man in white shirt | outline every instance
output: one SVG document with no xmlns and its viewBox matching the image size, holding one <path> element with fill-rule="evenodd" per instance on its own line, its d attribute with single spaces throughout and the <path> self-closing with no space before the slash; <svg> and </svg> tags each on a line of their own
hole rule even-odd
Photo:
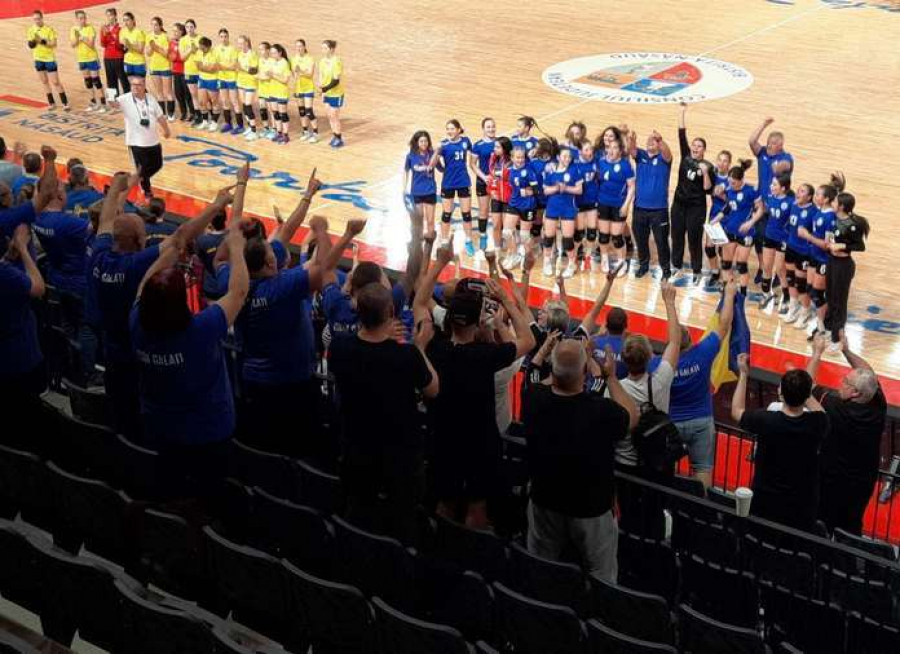
<svg viewBox="0 0 900 654">
<path fill-rule="evenodd" d="M 118 102 L 123 114 L 125 126 L 125 139 L 136 167 L 140 173 L 140 184 L 148 201 L 152 196 L 151 177 L 161 169 L 163 161 L 160 140 L 160 130 L 164 138 L 170 138 L 170 129 L 164 113 L 156 99 L 147 93 L 145 78 L 136 76 L 130 78 L 131 91 L 118 97 Z"/>
</svg>

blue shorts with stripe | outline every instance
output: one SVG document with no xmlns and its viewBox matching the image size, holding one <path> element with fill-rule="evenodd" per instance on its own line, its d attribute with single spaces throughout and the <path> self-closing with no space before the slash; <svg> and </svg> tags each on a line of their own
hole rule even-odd
<svg viewBox="0 0 900 654">
<path fill-rule="evenodd" d="M 127 76 L 135 76 L 146 77 L 146 64 L 128 64 L 124 64 L 124 69 Z"/>
<path fill-rule="evenodd" d="M 96 72 L 100 70 L 100 66 L 99 61 L 93 60 L 95 61 L 83 62 L 79 62 L 78 65 L 79 71 L 89 71 Z"/>
<path fill-rule="evenodd" d="M 35 71 L 42 72 L 57 72 L 58 68 L 57 62 L 53 61 L 52 62 L 34 61 Z"/>
</svg>

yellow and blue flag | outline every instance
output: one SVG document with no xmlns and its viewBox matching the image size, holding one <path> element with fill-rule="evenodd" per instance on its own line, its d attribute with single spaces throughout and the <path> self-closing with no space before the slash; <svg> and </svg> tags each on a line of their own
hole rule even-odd
<svg viewBox="0 0 900 654">
<path fill-rule="evenodd" d="M 744 308 L 745 296 L 739 293 L 735 296 L 734 305 L 734 315 L 730 331 L 723 338 L 718 355 L 714 361 L 710 375 L 710 381 L 715 393 L 722 384 L 737 380 L 738 367 L 737 362 L 738 354 L 750 352 L 750 331 Z M 724 301 L 724 296 L 720 301 L 716 311 L 710 318 L 704 335 L 718 330 L 721 311 Z"/>
</svg>

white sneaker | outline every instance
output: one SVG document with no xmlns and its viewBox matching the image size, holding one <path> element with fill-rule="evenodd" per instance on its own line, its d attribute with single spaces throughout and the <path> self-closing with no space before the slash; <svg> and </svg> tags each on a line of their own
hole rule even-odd
<svg viewBox="0 0 900 654">
<path fill-rule="evenodd" d="M 259 137 L 256 133 L 256 132 L 251 131 L 244 137 L 246 141 L 251 142 L 259 139 Z"/>
<path fill-rule="evenodd" d="M 209 121 L 209 122 L 206 128 L 208 132 L 218 132 L 218 127 L 217 123 L 213 121 Z"/>
<path fill-rule="evenodd" d="M 610 270 L 610 264 L 608 255 L 603 254 L 601 259 L 600 270 L 603 274 L 607 274 Z"/>
<path fill-rule="evenodd" d="M 669 280 L 670 284 L 683 276 L 683 270 L 680 268 L 678 268 L 673 270 Z"/>
<path fill-rule="evenodd" d="M 543 271 L 544 276 L 549 277 L 554 277 L 554 267 L 552 261 L 546 258 L 543 265 Z"/>
<path fill-rule="evenodd" d="M 104 114 L 108 112 L 109 111 L 105 105 L 102 105 L 98 107 L 97 112 L 99 114 Z"/>
<path fill-rule="evenodd" d="M 208 126 L 208 121 L 204 120 L 200 122 L 200 123 L 196 125 L 196 129 L 201 130 L 206 130 Z"/>
<path fill-rule="evenodd" d="M 523 261 L 523 257 L 517 253 L 513 253 L 509 258 L 508 265 L 504 266 L 509 270 L 513 270 L 519 267 Z"/>
<path fill-rule="evenodd" d="M 170 123 L 172 123 L 176 121 L 176 119 L 175 115 L 170 115 L 172 116 L 167 116 L 167 121 Z"/>
<path fill-rule="evenodd" d="M 310 134 L 308 133 L 304 133 L 297 139 L 302 142 L 307 142 L 310 138 Z"/>
<path fill-rule="evenodd" d="M 308 139 L 308 143 L 313 144 L 320 142 L 316 134 L 311 134 Z"/>
<path fill-rule="evenodd" d="M 841 352 L 841 343 L 832 341 L 827 348 L 826 352 L 830 354 L 835 354 Z"/>
<path fill-rule="evenodd" d="M 810 308 L 806 313 L 801 313 L 797 320 L 794 324 L 794 328 L 799 329 L 806 329 L 811 321 L 816 317 L 816 312 L 814 307 L 810 307 Z"/>
<path fill-rule="evenodd" d="M 792 300 L 787 314 L 784 316 L 784 320 L 785 324 L 790 324 L 795 322 L 798 318 L 800 314 L 802 308 L 800 304 L 796 300 Z"/>
<path fill-rule="evenodd" d="M 573 258 L 569 262 L 562 274 L 565 279 L 572 278 L 575 274 L 577 270 L 577 264 Z"/>
<path fill-rule="evenodd" d="M 85 108 L 86 113 L 87 112 L 93 112 L 97 109 L 97 105 L 92 103 Z"/>
</svg>

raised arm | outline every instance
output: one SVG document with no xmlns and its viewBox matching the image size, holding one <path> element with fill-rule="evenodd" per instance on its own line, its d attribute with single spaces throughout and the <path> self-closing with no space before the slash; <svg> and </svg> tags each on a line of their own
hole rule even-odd
<svg viewBox="0 0 900 654">
<path fill-rule="evenodd" d="M 487 279 L 486 284 L 488 292 L 500 301 L 512 322 L 516 337 L 516 357 L 522 357 L 533 349 L 535 345 L 535 338 L 530 328 L 529 321 L 509 295 L 504 292 L 499 282 L 493 279 Z"/>
<path fill-rule="evenodd" d="M 637 425 L 640 414 L 637 406 L 634 400 L 631 396 L 623 387 L 616 374 L 616 358 L 610 346 L 606 344 L 603 364 L 601 367 L 602 378 L 606 381 L 609 393 L 611 399 L 625 409 L 629 417 L 629 431 Z"/>
<path fill-rule="evenodd" d="M 423 265 L 423 221 L 419 211 L 413 203 L 408 212 L 410 223 L 410 239 L 406 269 L 400 279 L 400 283 L 407 297 L 413 293 Z"/>
<path fill-rule="evenodd" d="M 733 394 L 731 406 L 731 417 L 739 424 L 746 408 L 746 397 L 749 374 L 749 359 L 747 353 L 738 354 L 739 377 Z"/>
<path fill-rule="evenodd" d="M 607 301 L 613 285 L 619 271 L 624 262 L 622 262 L 614 269 L 609 271 L 606 276 L 606 282 L 597 297 L 591 309 L 582 321 L 581 326 L 582 330 L 589 336 L 593 333 L 598 318 Z"/>
<path fill-rule="evenodd" d="M 236 184 L 219 190 L 213 202 L 198 217 L 181 224 L 175 232 L 167 237 L 160 245 L 160 249 L 173 247 L 180 251 L 188 244 L 204 233 L 208 225 L 219 212 L 230 204 L 234 205 L 231 221 L 231 225 L 241 222 L 245 194 L 249 173 L 249 162 L 238 171 Z"/>
<path fill-rule="evenodd" d="M 45 284 L 42 276 L 34 260 L 31 256 L 28 245 L 31 237 L 31 231 L 29 226 L 25 224 L 21 224 L 15 229 L 12 246 L 18 253 L 19 258 L 23 265 L 24 271 L 31 283 L 30 296 L 34 298 L 43 297 L 45 290 Z"/>
<path fill-rule="evenodd" d="M 102 205 L 98 225 L 97 234 L 112 233 L 114 220 L 121 210 L 130 188 L 140 180 L 137 172 L 131 175 L 121 174 L 114 175 L 111 181 Z"/>
<path fill-rule="evenodd" d="M 249 275 L 244 254 L 244 248 L 246 241 L 242 228 L 241 220 L 233 220 L 229 228 L 227 238 L 229 249 L 229 280 L 227 292 L 224 296 L 215 302 L 221 307 L 225 314 L 228 325 L 231 326 L 244 305 L 249 289 Z"/>
<path fill-rule="evenodd" d="M 312 199 L 322 186 L 321 181 L 316 178 L 316 168 L 314 168 L 309 177 L 306 189 L 303 196 L 285 223 L 281 226 L 273 240 L 278 240 L 286 246 L 291 242 L 296 232 L 303 223 L 305 219 L 310 206 Z"/>
<path fill-rule="evenodd" d="M 822 357 L 829 343 L 829 338 L 825 334 L 819 333 L 813 338 L 812 353 L 806 367 L 807 372 L 815 383 L 816 378 Z"/>
<path fill-rule="evenodd" d="M 364 231 L 366 224 L 366 220 L 351 220 L 346 223 L 345 231 L 335 243 L 331 243 L 327 230 L 327 221 L 320 216 L 315 216 L 310 223 L 310 228 L 315 234 L 317 246 L 317 251 L 313 261 L 308 270 L 310 278 L 310 287 L 314 289 L 321 288 L 326 274 L 335 269 L 344 251 L 356 236 Z"/>
<path fill-rule="evenodd" d="M 433 295 L 436 282 L 442 271 L 453 259 L 453 235 L 437 252 L 435 264 L 430 267 L 414 297 L 412 309 L 415 323 L 417 327 L 421 321 L 429 319 L 430 313 L 430 303 Z"/>
<path fill-rule="evenodd" d="M 671 163 L 673 159 L 673 154 L 671 149 L 667 142 L 663 138 L 660 133 L 654 130 L 652 134 L 657 141 L 659 145 L 661 155 L 664 161 Z"/>
<path fill-rule="evenodd" d="M 724 339 L 729 332 L 733 323 L 735 298 L 737 291 L 737 282 L 732 278 L 726 284 L 722 309 L 719 318 L 718 334 L 720 339 Z"/>
<path fill-rule="evenodd" d="M 41 147 L 41 155 L 44 162 L 42 174 L 38 185 L 39 189 L 34 195 L 32 201 L 34 206 L 34 210 L 36 215 L 41 213 L 57 194 L 57 176 L 56 163 L 57 154 L 54 148 L 45 145 Z"/>
<path fill-rule="evenodd" d="M 851 351 L 845 334 L 842 329 L 840 333 L 841 343 L 841 351 L 847 361 L 853 369 L 859 369 L 868 370 L 874 373 L 874 370 L 868 362 L 860 356 Z"/>
<path fill-rule="evenodd" d="M 673 370 L 677 369 L 678 361 L 680 353 L 681 335 L 681 330 L 676 307 L 676 288 L 667 282 L 663 282 L 662 291 L 662 295 L 665 306 L 667 318 L 667 343 L 663 355 L 663 360 L 669 363 Z"/>
<path fill-rule="evenodd" d="M 774 118 L 770 117 L 766 117 L 762 123 L 750 134 L 748 141 L 748 145 L 755 156 L 758 156 L 760 150 L 764 147 L 760 142 L 761 137 L 766 128 L 774 122 Z"/>
<path fill-rule="evenodd" d="M 690 149 L 687 136 L 686 127 L 686 114 L 688 106 L 684 101 L 680 103 L 681 110 L 679 114 L 679 120 L 678 129 L 680 154 L 681 158 L 685 158 L 690 156 Z"/>
</svg>

